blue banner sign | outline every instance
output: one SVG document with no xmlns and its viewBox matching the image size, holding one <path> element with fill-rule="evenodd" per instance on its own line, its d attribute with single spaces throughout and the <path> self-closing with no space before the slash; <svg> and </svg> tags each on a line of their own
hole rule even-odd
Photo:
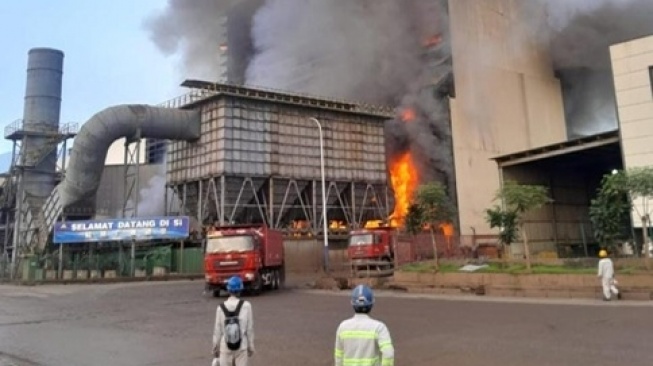
<svg viewBox="0 0 653 366">
<path fill-rule="evenodd" d="M 59 222 L 55 224 L 53 242 L 58 244 L 73 243 L 102 242 L 137 240 L 170 239 L 181 239 L 189 237 L 189 217 L 181 216 L 183 217 L 147 217 L 127 219 L 119 219 L 76 221 Z"/>
</svg>

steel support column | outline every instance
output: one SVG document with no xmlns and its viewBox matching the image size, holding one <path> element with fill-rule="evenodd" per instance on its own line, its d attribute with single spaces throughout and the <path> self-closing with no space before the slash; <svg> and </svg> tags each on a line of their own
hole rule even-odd
<svg viewBox="0 0 653 366">
<path fill-rule="evenodd" d="M 198 198 L 197 211 L 197 218 L 201 226 L 203 223 L 203 215 L 204 213 L 202 201 L 203 187 L 202 180 L 198 180 L 198 186 L 197 190 L 198 190 L 197 194 Z"/>
<path fill-rule="evenodd" d="M 318 208 L 317 199 L 317 183 L 314 179 L 312 182 L 312 196 L 313 216 L 313 225 L 314 235 L 317 236 L 319 232 L 320 228 L 320 226 L 317 217 L 317 206 Z"/>
<path fill-rule="evenodd" d="M 221 176 L 191 182 L 179 183 L 173 187 L 179 193 L 183 214 L 195 216 L 205 224 L 208 217 L 217 216 L 211 220 L 220 225 L 257 223 L 264 222 L 270 227 L 288 232 L 303 233 L 307 230 L 315 236 L 321 235 L 324 230 L 322 223 L 330 224 L 329 219 L 341 221 L 349 229 L 362 227 L 365 220 L 373 219 L 386 220 L 388 207 L 384 201 L 382 191 L 386 185 L 361 182 L 327 182 L 326 202 L 322 202 L 319 191 L 319 180 L 297 180 L 290 178 L 268 178 L 264 180 L 258 177 L 233 177 Z M 301 221 L 306 220 L 308 225 L 292 225 L 294 220 Z M 346 232 L 345 228 L 340 226 L 334 231 L 342 235 Z M 322 213 L 322 205 L 328 209 L 326 221 Z M 197 200 L 195 188 L 199 186 Z M 335 229 L 327 227 L 330 234 Z M 193 206 L 198 202 L 198 207 Z"/>
<path fill-rule="evenodd" d="M 209 181 L 209 191 L 212 191 L 213 200 L 216 212 L 217 217 L 216 218 L 219 223 L 222 223 L 224 214 L 221 210 L 220 203 L 220 197 L 218 193 L 217 185 L 215 181 L 215 178 L 211 178 Z"/>
<path fill-rule="evenodd" d="M 168 190 L 169 188 L 167 184 L 164 187 L 164 216 L 168 216 L 169 212 L 169 203 Z"/>
<path fill-rule="evenodd" d="M 187 210 L 187 183 L 184 183 L 182 187 L 182 207 L 180 210 L 180 214 L 182 215 L 186 215 L 188 211 Z"/>
<path fill-rule="evenodd" d="M 270 227 L 274 227 L 274 210 L 275 206 L 274 199 L 274 178 L 270 177 L 268 183 L 269 190 L 268 191 L 268 224 Z"/>
<path fill-rule="evenodd" d="M 220 224 L 225 226 L 226 222 L 226 207 L 225 203 L 226 199 L 226 192 L 225 194 L 226 186 L 226 178 L 223 174 L 220 178 L 220 210 L 222 214 L 221 216 L 221 220 Z"/>
<path fill-rule="evenodd" d="M 350 185 L 351 203 L 350 201 L 351 209 L 351 220 L 350 227 L 353 229 L 357 229 L 361 226 L 357 224 L 356 219 L 356 183 L 351 181 Z"/>
<path fill-rule="evenodd" d="M 122 214 L 123 218 L 130 218 L 138 216 L 138 205 L 140 189 L 139 175 L 140 165 L 141 135 L 140 130 L 130 139 L 126 139 L 124 150 L 124 188 L 123 207 Z"/>
</svg>

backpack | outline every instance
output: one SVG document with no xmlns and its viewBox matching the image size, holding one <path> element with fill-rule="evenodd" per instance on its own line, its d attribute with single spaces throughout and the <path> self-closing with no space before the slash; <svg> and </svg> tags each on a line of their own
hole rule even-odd
<svg viewBox="0 0 653 366">
<path fill-rule="evenodd" d="M 244 302 L 241 298 L 234 312 L 232 312 L 227 309 L 224 303 L 220 305 L 221 308 L 225 315 L 224 326 L 224 336 L 225 342 L 229 350 L 239 350 L 241 343 L 241 332 L 238 315 Z"/>
</svg>

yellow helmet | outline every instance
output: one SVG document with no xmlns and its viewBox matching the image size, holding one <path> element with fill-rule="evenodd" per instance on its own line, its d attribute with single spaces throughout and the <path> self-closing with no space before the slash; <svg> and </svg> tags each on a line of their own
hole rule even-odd
<svg viewBox="0 0 653 366">
<path fill-rule="evenodd" d="M 599 257 L 602 258 L 606 258 L 607 256 L 607 251 L 602 249 L 602 250 L 599 251 Z"/>
</svg>

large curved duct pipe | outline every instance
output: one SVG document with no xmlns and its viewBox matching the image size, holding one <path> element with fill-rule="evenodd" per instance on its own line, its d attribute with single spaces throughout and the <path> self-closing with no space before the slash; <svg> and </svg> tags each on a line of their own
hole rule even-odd
<svg viewBox="0 0 653 366">
<path fill-rule="evenodd" d="M 83 125 L 75 139 L 65 180 L 53 190 L 43 206 L 40 218 L 34 220 L 30 217 L 27 221 L 29 230 L 26 231 L 25 242 L 28 247 L 43 250 L 56 221 L 63 209 L 83 199 L 95 196 L 100 183 L 108 150 L 112 143 L 121 138 L 149 138 L 192 141 L 200 138 L 200 111 L 183 110 L 142 105 L 120 105 L 108 108 L 96 114 Z"/>
<path fill-rule="evenodd" d="M 148 138 L 178 140 L 195 140 L 200 138 L 200 113 L 196 111 L 175 109 L 142 105 L 120 105 L 107 108 L 91 117 L 83 126 L 75 139 L 65 179 L 56 189 L 60 199 L 60 207 L 64 208 L 86 198 L 95 196 L 100 183 L 108 149 L 113 142 L 121 138 Z"/>
</svg>

